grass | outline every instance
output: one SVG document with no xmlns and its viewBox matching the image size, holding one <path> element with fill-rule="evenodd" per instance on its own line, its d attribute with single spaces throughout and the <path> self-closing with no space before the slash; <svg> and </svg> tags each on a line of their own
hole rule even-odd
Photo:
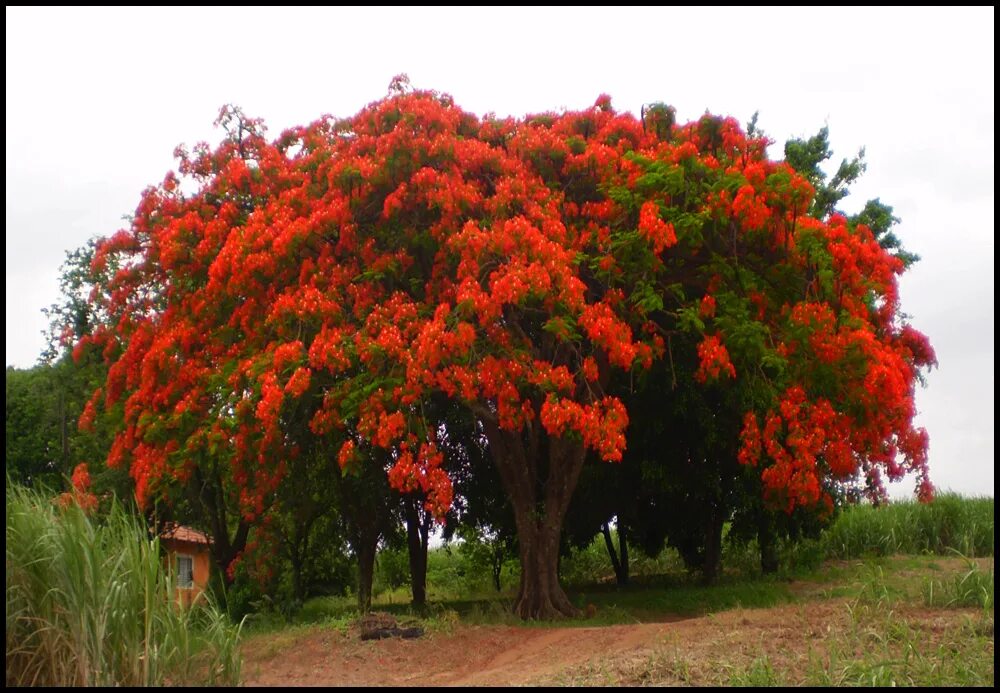
<svg viewBox="0 0 1000 693">
<path fill-rule="evenodd" d="M 992 556 L 993 498 L 966 498 L 944 493 L 931 503 L 899 502 L 880 507 L 863 505 L 847 508 L 820 538 L 786 545 L 784 567 L 777 575 L 761 576 L 753 547 L 728 545 L 723 564 L 728 567 L 719 584 L 707 588 L 687 572 L 675 551 L 667 550 L 654 560 L 635 553 L 632 562 L 632 585 L 623 588 L 615 585 L 604 543 L 600 536 L 589 546 L 573 552 L 561 562 L 561 576 L 572 602 L 582 610 L 593 604 L 597 613 L 590 618 L 564 621 L 559 624 L 597 625 L 656 620 L 669 613 L 673 617 L 687 617 L 739 607 L 768 607 L 792 601 L 789 580 L 830 583 L 831 579 L 855 580 L 854 569 L 828 562 L 832 559 L 875 559 L 901 553 L 911 554 L 916 561 L 929 554 L 949 556 Z M 464 624 L 516 624 L 521 622 L 508 615 L 518 577 L 516 566 L 505 567 L 505 590 L 497 593 L 462 552 L 446 546 L 430 551 L 427 583 L 430 611 L 411 609 L 408 587 L 375 586 L 374 608 L 405 618 L 423 618 L 432 623 L 445 611 L 454 612 Z M 307 601 L 291 622 L 297 624 L 329 623 L 342 629 L 357 613 L 353 597 L 317 597 Z M 253 630 L 277 630 L 287 621 L 270 613 L 252 617 Z M 926 588 L 939 600 L 944 585 L 933 585 Z M 847 594 L 843 583 L 829 588 L 839 596 Z"/>
<path fill-rule="evenodd" d="M 994 686 L 992 579 L 992 562 L 965 558 L 897 557 L 862 559 L 830 573 L 822 570 L 813 576 L 823 589 L 793 591 L 792 605 L 799 608 L 774 611 L 737 609 L 720 611 L 687 624 L 686 629 L 641 656 L 620 656 L 596 661 L 560 673 L 545 683 L 578 686 L 694 685 L 731 686 Z M 923 599 L 928 579 L 944 586 L 931 606 Z M 989 601 L 978 595 L 989 593 Z"/>
<path fill-rule="evenodd" d="M 978 633 L 967 623 L 949 625 L 942 633 L 931 636 L 928 644 L 928 630 L 925 624 L 890 611 L 878 610 L 866 618 L 862 630 L 839 632 L 817 649 L 809 651 L 805 666 L 788 672 L 789 678 L 777 672 L 768 655 L 761 655 L 749 663 L 732 668 L 728 684 L 733 685 L 760 686 L 800 685 L 809 686 L 994 686 L 992 639 Z"/>
<path fill-rule="evenodd" d="M 849 508 L 839 516 L 833 525 L 824 532 L 820 540 L 822 553 L 827 558 L 850 559 L 869 556 L 885 556 L 897 554 L 931 554 L 948 555 L 957 552 L 966 557 L 992 556 L 994 543 L 994 499 L 990 497 L 966 498 L 953 494 L 940 494 L 933 502 L 925 504 L 914 502 L 896 502 L 880 507 L 861 505 Z"/>
<path fill-rule="evenodd" d="M 931 578 L 926 579 L 923 592 L 925 606 L 932 607 L 957 608 L 962 607 L 980 607 L 985 613 L 994 609 L 994 571 L 992 563 L 984 570 L 978 563 L 966 559 L 966 569 L 946 580 Z"/>
<path fill-rule="evenodd" d="M 429 607 L 418 612 L 410 607 L 406 587 L 386 588 L 375 595 L 374 608 L 423 625 L 431 636 L 461 637 L 465 627 L 495 625 L 542 628 L 666 622 L 668 630 L 694 634 L 644 650 L 641 658 L 617 656 L 578 665 L 541 682 L 568 685 L 993 685 L 993 568 L 992 557 L 993 499 L 963 499 L 945 494 L 928 506 L 905 502 L 883 507 L 860 506 L 845 510 L 824 536 L 786 547 L 782 569 L 776 575 L 761 576 L 752 547 L 727 546 L 726 570 L 717 585 L 704 586 L 684 569 L 676 554 L 666 552 L 655 560 L 634 560 L 632 585 L 621 587 L 614 584 L 602 541 L 573 553 L 561 565 L 568 596 L 582 612 L 579 617 L 553 623 L 523 623 L 510 614 L 517 572 L 505 569 L 504 592 L 494 592 L 459 551 L 432 551 L 428 581 Z M 351 597 L 326 597 L 307 601 L 290 628 L 282 621 L 260 618 L 252 627 L 270 656 L 326 628 L 346 632 L 357 614 Z"/>
<path fill-rule="evenodd" d="M 751 548 L 728 546 L 727 569 L 717 584 L 706 587 L 687 572 L 674 554 L 666 553 L 654 561 L 635 561 L 631 586 L 614 585 L 601 543 L 573 553 L 562 564 L 567 593 L 582 613 L 579 617 L 553 623 L 522 623 L 509 614 L 515 580 L 504 578 L 508 589 L 499 594 L 484 585 L 458 552 L 439 551 L 428 579 L 430 606 L 419 612 L 409 607 L 406 588 L 386 589 L 375 596 L 375 609 L 391 612 L 402 620 L 418 620 L 441 645 L 464 638 L 470 626 L 560 628 L 660 622 L 667 637 L 646 642 L 642 649 L 598 655 L 560 670 L 558 663 L 534 683 L 565 685 L 711 685 L 715 686 L 860 685 L 993 686 L 993 560 L 993 499 L 962 499 L 945 495 L 927 507 L 908 502 L 880 508 L 862 506 L 845 510 L 824 536 L 787 547 L 782 570 L 776 575 L 761 576 Z M 346 633 L 356 614 L 353 598 L 309 599 L 289 630 L 277 622 L 255 624 L 255 648 L 271 657 L 328 628 Z"/>
<path fill-rule="evenodd" d="M 238 646 L 240 627 L 233 625 L 225 614 L 211 604 L 188 609 L 176 607 L 174 587 L 160 554 L 158 540 L 149 540 L 139 520 L 116 504 L 106 518 L 94 521 L 75 505 L 62 510 L 41 494 L 6 484 L 6 685 L 104 686 L 230 684 L 239 683 L 241 658 Z"/>
</svg>

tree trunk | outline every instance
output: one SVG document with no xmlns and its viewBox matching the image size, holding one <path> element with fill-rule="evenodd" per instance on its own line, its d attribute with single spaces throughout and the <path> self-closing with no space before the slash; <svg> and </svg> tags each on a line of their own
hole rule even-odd
<svg viewBox="0 0 1000 693">
<path fill-rule="evenodd" d="M 374 541 L 367 540 L 362 542 L 357 552 L 359 565 L 358 608 L 363 613 L 368 613 L 371 609 L 373 577 L 379 534 L 375 534 Z"/>
<path fill-rule="evenodd" d="M 706 584 L 716 583 L 721 571 L 722 530 L 724 525 L 724 515 L 717 506 L 713 512 L 706 526 L 705 558 L 703 568 L 703 579 Z"/>
<path fill-rule="evenodd" d="M 492 560 L 492 572 L 495 588 L 497 592 L 501 592 L 501 577 L 504 558 L 504 554 L 500 548 L 495 547 L 493 551 Z"/>
<path fill-rule="evenodd" d="M 572 605 L 558 581 L 559 539 L 562 525 L 536 521 L 525 513 L 516 511 L 520 549 L 521 577 L 519 591 L 514 606 L 514 613 L 524 619 L 549 619 L 576 615 L 578 610 Z"/>
<path fill-rule="evenodd" d="M 223 494 L 221 478 L 217 472 L 206 478 L 197 467 L 194 476 L 196 488 L 200 488 L 197 498 L 200 502 L 200 510 L 210 526 L 212 540 L 210 551 L 223 580 L 224 585 L 229 586 L 233 581 L 229 569 L 231 563 L 245 548 L 251 526 L 241 515 L 233 540 L 229 538 L 229 526 Z"/>
<path fill-rule="evenodd" d="M 428 543 L 428 539 L 430 524 L 430 517 L 419 508 L 420 501 L 417 497 L 406 496 L 403 501 L 406 521 L 408 552 L 411 583 L 412 605 L 422 608 L 426 603 L 426 582 Z"/>
<path fill-rule="evenodd" d="M 770 574 L 776 572 L 778 568 L 779 562 L 776 548 L 775 537 L 771 524 L 770 518 L 766 512 L 762 511 L 758 521 L 758 542 L 761 554 L 761 569 L 764 574 Z"/>
<path fill-rule="evenodd" d="M 229 540 L 227 528 L 220 523 L 213 523 L 213 527 L 217 527 L 212 537 L 211 552 L 225 585 L 230 585 L 233 581 L 229 568 L 232 563 L 245 548 L 250 528 L 250 524 L 241 518 L 237 527 L 236 533 L 232 541 Z"/>
<path fill-rule="evenodd" d="M 619 553 L 622 571 L 619 577 L 618 584 L 622 586 L 628 585 L 630 576 L 629 559 L 627 540 L 627 530 L 620 516 L 617 516 L 618 524 L 617 529 L 618 533 Z"/>
<path fill-rule="evenodd" d="M 608 552 L 616 578 L 617 585 L 624 585 L 623 579 L 627 582 L 627 577 L 623 576 L 623 570 L 614 546 L 610 530 L 609 523 L 605 522 L 602 526 L 602 532 L 604 539 L 606 548 Z"/>
<path fill-rule="evenodd" d="M 293 552 L 290 559 L 292 570 L 293 595 L 296 600 L 304 600 L 305 596 L 302 575 L 302 560 L 298 557 L 297 552 Z"/>
<path fill-rule="evenodd" d="M 558 582 L 559 541 L 566 511 L 578 481 L 585 457 L 585 450 L 581 444 L 564 438 L 552 438 L 540 430 L 537 422 L 523 433 L 502 431 L 493 417 L 485 417 L 483 421 L 493 459 L 513 508 L 517 527 L 521 568 L 520 588 L 514 603 L 514 613 L 524 619 L 549 619 L 578 614 Z M 542 478 L 543 465 L 546 473 Z"/>
</svg>

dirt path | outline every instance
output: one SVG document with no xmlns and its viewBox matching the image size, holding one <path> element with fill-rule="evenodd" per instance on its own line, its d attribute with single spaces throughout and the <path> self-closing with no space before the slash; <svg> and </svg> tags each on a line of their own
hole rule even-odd
<svg viewBox="0 0 1000 693">
<path fill-rule="evenodd" d="M 630 662 L 640 662 L 663 650 L 693 654 L 725 654 L 758 646 L 765 633 L 770 640 L 801 638 L 804 618 L 815 625 L 829 622 L 843 605 L 812 605 L 806 613 L 799 604 L 757 610 L 740 610 L 670 622 L 592 627 L 455 626 L 449 633 L 431 633 L 417 640 L 394 639 L 362 642 L 355 636 L 329 630 L 306 632 L 276 652 L 268 652 L 268 643 L 257 637 L 246 645 L 245 684 L 252 686 L 323 685 L 401 685 L 475 686 L 571 683 L 586 671 L 588 681 L 599 680 L 601 667 L 612 661 L 619 669 Z"/>
<path fill-rule="evenodd" d="M 244 644 L 244 682 L 250 686 L 322 685 L 327 686 L 471 686 L 561 684 L 565 685 L 718 684 L 731 667 L 746 666 L 765 653 L 774 667 L 797 672 L 815 664 L 816 653 L 825 651 L 828 644 L 856 630 L 846 598 L 818 597 L 822 584 L 806 583 L 794 586 L 805 600 L 770 608 L 730 610 L 703 616 L 652 623 L 590 627 L 538 627 L 499 625 L 475 626 L 458 624 L 414 640 L 361 641 L 356 634 L 319 626 L 250 637 Z M 935 610 L 900 603 L 888 611 L 890 618 L 902 617 L 920 634 L 919 639 L 930 647 L 950 625 L 975 616 L 975 610 Z"/>
<path fill-rule="evenodd" d="M 592 659 L 646 649 L 659 643 L 672 624 L 657 623 L 598 627 L 550 628 L 499 626 L 457 626 L 449 633 L 431 633 L 417 640 L 393 639 L 363 642 L 353 636 L 327 630 L 304 634 L 289 647 L 270 656 L 265 652 L 255 652 L 256 646 L 266 650 L 266 644 L 251 643 L 246 651 L 245 682 L 252 686 L 308 685 L 435 685 L 458 686 L 511 685 L 530 683 L 559 673 L 562 669 L 583 665 Z"/>
</svg>

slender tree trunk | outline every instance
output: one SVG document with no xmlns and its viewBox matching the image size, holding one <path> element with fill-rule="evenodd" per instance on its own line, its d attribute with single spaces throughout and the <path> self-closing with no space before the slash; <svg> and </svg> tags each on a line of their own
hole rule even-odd
<svg viewBox="0 0 1000 693">
<path fill-rule="evenodd" d="M 504 555 L 500 548 L 494 548 L 492 559 L 492 572 L 495 588 L 497 592 L 501 592 L 501 577 Z"/>
<path fill-rule="evenodd" d="M 372 541 L 370 537 L 364 538 L 360 544 L 357 553 L 359 565 L 358 608 L 363 614 L 371 611 L 372 591 L 375 561 L 379 536 L 376 532 Z"/>
<path fill-rule="evenodd" d="M 605 522 L 602 526 L 602 533 L 605 541 L 605 545 L 609 555 L 616 578 L 617 585 L 624 585 L 623 578 L 627 581 L 627 577 L 623 577 L 623 568 L 616 552 L 610 530 L 609 523 Z"/>
<path fill-rule="evenodd" d="M 428 540 L 430 520 L 426 513 L 422 513 L 419 507 L 420 499 L 407 495 L 403 500 L 406 522 L 408 551 L 411 585 L 412 602 L 414 606 L 421 607 L 426 604 L 426 583 Z"/>
<path fill-rule="evenodd" d="M 716 583 L 721 571 L 722 530 L 724 525 L 724 516 L 719 508 L 715 507 L 706 527 L 705 558 L 703 568 L 703 579 L 706 584 Z"/>
<path fill-rule="evenodd" d="M 777 571 L 779 562 L 776 548 L 775 537 L 770 518 L 766 511 L 762 511 L 759 517 L 758 524 L 758 542 L 761 554 L 761 569 L 764 574 L 769 574 Z"/>
<path fill-rule="evenodd" d="M 627 530 L 620 516 L 617 516 L 618 524 L 617 528 L 618 534 L 619 551 L 622 573 L 618 583 L 623 586 L 629 584 L 630 575 L 629 558 L 627 542 Z"/>
<path fill-rule="evenodd" d="M 296 554 L 293 554 L 290 561 L 292 565 L 292 573 L 293 595 L 296 600 L 304 600 L 304 589 L 302 575 L 302 562 Z"/>
</svg>

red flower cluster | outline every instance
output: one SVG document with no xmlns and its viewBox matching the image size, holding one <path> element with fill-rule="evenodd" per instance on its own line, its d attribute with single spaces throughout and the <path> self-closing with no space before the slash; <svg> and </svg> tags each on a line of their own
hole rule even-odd
<svg viewBox="0 0 1000 693">
<path fill-rule="evenodd" d="M 660 218 L 659 205 L 654 201 L 647 201 L 641 206 L 639 222 L 639 231 L 648 242 L 652 245 L 654 253 L 658 255 L 665 249 L 677 244 L 677 237 L 672 223 L 665 222 Z"/>
<path fill-rule="evenodd" d="M 91 513 L 97 508 L 98 498 L 90 492 L 91 480 L 86 463 L 80 463 L 74 469 L 71 477 L 72 491 L 60 494 L 56 500 L 60 507 L 65 508 L 75 505 L 79 507 L 86 513 Z"/>
<path fill-rule="evenodd" d="M 803 216 L 813 190 L 803 177 L 766 157 L 766 140 L 748 137 L 734 120 L 711 118 L 658 131 L 628 114 L 617 114 L 603 97 L 592 109 L 514 120 L 476 117 L 437 93 L 399 90 L 345 120 L 324 119 L 267 142 L 257 121 L 243 120 L 238 138 L 180 153 L 179 172 L 197 187 L 189 196 L 174 175 L 144 193 L 130 226 L 100 244 L 93 267 L 116 271 L 94 289 L 97 308 L 112 321 L 76 345 L 98 347 L 109 363 L 108 380 L 86 406 L 80 425 L 90 425 L 99 405 L 123 404 L 124 421 L 107 463 L 129 465 L 140 503 L 191 476 L 192 460 L 216 460 L 244 517 L 261 518 L 286 473 L 285 463 L 311 435 L 340 441 L 340 466 L 361 463 L 371 448 L 383 448 L 394 462 L 389 478 L 396 489 L 425 493 L 430 510 L 441 517 L 453 499 L 445 455 L 436 445 L 428 402 L 448 397 L 509 434 L 539 422 L 547 434 L 597 451 L 605 460 L 621 460 L 628 418 L 623 403 L 604 390 L 614 370 L 648 366 L 654 358 L 673 353 L 662 337 L 690 330 L 678 315 L 712 319 L 726 334 L 699 335 L 697 369 L 683 377 L 728 388 L 740 374 L 758 373 L 765 356 L 774 373 L 775 410 L 749 412 L 744 420 L 740 461 L 758 466 L 768 490 L 795 506 L 822 503 L 823 486 L 883 471 L 891 478 L 908 469 L 926 477 L 926 439 L 912 429 L 914 380 L 935 358 L 925 337 L 901 322 L 896 283 L 902 264 L 878 246 L 870 231 L 836 216 L 823 222 Z M 674 182 L 691 182 L 680 196 Z"/>
<path fill-rule="evenodd" d="M 704 383 L 710 380 L 717 380 L 723 373 L 732 378 L 736 378 L 736 370 L 730 359 L 728 351 L 717 335 L 706 336 L 698 346 L 697 350 L 700 361 L 699 367 L 695 374 L 695 378 L 700 382 Z"/>
</svg>

